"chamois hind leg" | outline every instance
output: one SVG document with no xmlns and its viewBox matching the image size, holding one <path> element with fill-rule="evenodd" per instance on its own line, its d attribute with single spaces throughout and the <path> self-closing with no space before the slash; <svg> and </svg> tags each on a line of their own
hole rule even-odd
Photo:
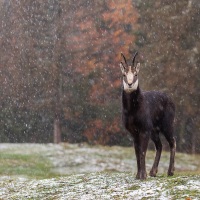
<svg viewBox="0 0 200 200">
<path fill-rule="evenodd" d="M 155 145 L 156 150 L 156 154 L 154 162 L 152 168 L 150 172 L 150 176 L 155 177 L 157 173 L 158 169 L 158 167 L 161 155 L 162 149 L 162 144 L 159 136 L 159 132 L 152 132 L 151 138 Z"/>
<path fill-rule="evenodd" d="M 165 117 L 164 116 L 163 125 L 163 133 L 165 137 L 169 144 L 170 150 L 170 161 L 168 171 L 168 176 L 173 176 L 174 174 L 174 167 L 176 147 L 176 143 L 175 139 L 173 135 L 174 134 L 174 130 L 173 125 L 174 117 L 173 113 L 167 113 Z"/>
<path fill-rule="evenodd" d="M 176 142 L 174 137 L 172 136 L 170 136 L 166 135 L 166 138 L 169 144 L 170 150 L 170 161 L 168 171 L 168 176 L 173 176 L 174 174 L 174 162 L 175 158 L 176 146 Z"/>
</svg>

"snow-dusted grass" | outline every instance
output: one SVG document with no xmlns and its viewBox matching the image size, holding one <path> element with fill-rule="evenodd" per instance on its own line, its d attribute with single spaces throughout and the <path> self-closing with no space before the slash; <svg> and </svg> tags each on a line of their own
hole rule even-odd
<svg viewBox="0 0 200 200">
<path fill-rule="evenodd" d="M 159 168 L 158 178 L 153 178 L 149 177 L 146 181 L 135 180 L 136 163 L 133 148 L 90 146 L 83 144 L 79 145 L 65 144 L 58 145 L 48 144 L 0 144 L 0 199 L 184 199 L 188 198 L 195 199 L 200 199 L 200 155 L 190 155 L 177 153 L 176 160 L 176 173 L 174 177 L 168 177 L 165 175 L 167 171 L 169 160 L 169 152 L 163 152 Z M 149 151 L 147 155 L 147 170 L 149 171 L 153 161 L 154 155 L 154 151 Z"/>
<path fill-rule="evenodd" d="M 199 181 L 200 176 L 182 176 L 171 178 L 164 177 L 150 178 L 146 181 L 135 180 L 132 173 L 111 173 L 104 172 L 100 173 L 96 173 L 72 175 L 67 177 L 57 178 L 52 179 L 34 180 L 16 178 L 6 177 L 1 177 L 0 182 L 0 197 L 3 199 L 64 199 L 108 199 L 106 200 L 115 199 L 159 199 L 163 200 L 176 199 L 185 199 L 190 197 L 193 200 L 198 200 L 200 196 L 200 179 Z"/>
</svg>

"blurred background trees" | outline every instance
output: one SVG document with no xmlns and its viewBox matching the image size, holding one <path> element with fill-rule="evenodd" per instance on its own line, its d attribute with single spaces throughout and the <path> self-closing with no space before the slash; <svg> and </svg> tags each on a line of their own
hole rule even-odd
<svg viewBox="0 0 200 200">
<path fill-rule="evenodd" d="M 35 0 L 22 0 L 18 1 L 0 0 L 0 42 L 1 46 L 0 53 L 0 78 L 1 88 L 0 105 L 1 109 L 0 118 L 0 142 L 87 142 L 91 144 L 120 145 L 130 145 L 132 141 L 121 125 L 121 103 L 120 99 L 121 91 L 121 76 L 119 68 L 120 51 L 130 58 L 137 49 L 140 53 L 143 70 L 141 70 L 140 81 L 142 89 L 147 90 L 157 89 L 165 91 L 173 97 L 177 107 L 176 130 L 178 150 L 195 153 L 199 151 L 200 136 L 199 132 L 200 128 L 199 107 L 200 98 L 199 69 L 199 44 L 200 23 L 198 19 L 200 7 L 198 1 L 188 1 L 184 0 L 178 3 L 170 0 L 164 2 L 152 0 L 136 1 L 129 0 L 123 1 L 116 1 L 56 0 L 47 1 Z"/>
<path fill-rule="evenodd" d="M 165 91 L 173 97 L 176 104 L 176 118 L 175 129 L 177 136 L 177 149 L 190 152 L 200 151 L 200 124 L 199 117 L 200 111 L 199 107 L 200 97 L 200 81 L 199 77 L 200 71 L 200 51 L 200 23 L 198 20 L 200 9 L 200 3 L 197 1 L 190 1 L 184 0 L 180 2 L 169 0 L 163 2 L 151 0 L 149 1 L 145 1 L 137 6 L 142 14 L 140 20 L 140 31 L 137 33 L 138 37 L 137 44 L 144 55 L 145 61 L 144 69 L 142 72 L 147 79 L 147 81 L 143 82 L 145 89 L 160 89 Z"/>
</svg>

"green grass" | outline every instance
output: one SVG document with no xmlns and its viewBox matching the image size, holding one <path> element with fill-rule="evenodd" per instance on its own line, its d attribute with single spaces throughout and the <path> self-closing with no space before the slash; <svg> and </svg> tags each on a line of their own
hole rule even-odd
<svg viewBox="0 0 200 200">
<path fill-rule="evenodd" d="M 0 153 L 0 175 L 12 175 L 19 176 L 17 175 L 24 176 L 39 179 L 55 177 L 57 175 L 56 174 L 51 172 L 51 167 L 52 167 L 49 161 L 42 156 L 37 154 L 31 154 L 27 155 L 8 153 L 2 152 L 4 153 Z"/>
<path fill-rule="evenodd" d="M 132 186 L 127 189 L 130 190 L 136 190 L 140 189 L 140 186 L 136 185 L 132 185 Z"/>
<path fill-rule="evenodd" d="M 136 164 L 134 152 L 134 149 L 130 147 L 121 147 L 115 146 L 111 147 L 105 146 L 91 146 L 84 144 L 82 146 L 67 144 L 62 144 L 58 147 L 53 145 L 23 144 L 7 144 L 0 152 L 0 176 L 25 176 L 38 179 L 49 178 L 64 175 L 83 173 L 90 173 L 95 168 L 100 171 L 109 172 L 135 172 Z M 192 155 L 177 153 L 175 161 L 175 176 L 179 176 L 200 174 L 200 155 Z M 165 152 L 163 151 L 159 165 L 157 177 L 165 179 L 169 161 L 169 152 Z M 148 174 L 153 162 L 155 155 L 155 151 L 148 151 L 146 163 L 148 164 L 147 169 Z M 57 164 L 53 166 L 53 162 L 49 160 L 56 161 Z M 58 163 L 62 163 L 61 167 Z M 92 164 L 89 163 L 92 159 Z"/>
</svg>

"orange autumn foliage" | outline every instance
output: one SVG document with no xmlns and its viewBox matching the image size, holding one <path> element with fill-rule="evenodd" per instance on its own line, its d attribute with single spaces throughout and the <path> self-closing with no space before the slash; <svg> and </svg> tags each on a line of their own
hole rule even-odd
<svg viewBox="0 0 200 200">
<path fill-rule="evenodd" d="M 116 98 L 116 96 L 110 95 L 121 86 L 121 81 L 119 78 L 119 63 L 121 59 L 120 51 L 124 53 L 124 54 L 128 54 L 130 50 L 133 46 L 135 39 L 134 33 L 137 29 L 137 22 L 138 16 L 137 12 L 133 6 L 131 0 L 125 1 L 107 1 L 107 9 L 102 12 L 100 16 L 103 26 L 98 27 L 98 29 L 93 29 L 89 28 L 88 30 L 90 33 L 92 47 L 91 48 L 96 54 L 95 59 L 90 59 L 85 63 L 87 70 L 83 70 L 85 75 L 86 71 L 88 75 L 91 70 L 99 71 L 98 81 L 94 81 L 89 91 L 89 96 L 90 104 L 95 105 L 103 106 L 107 105 L 112 104 L 112 101 L 107 103 L 107 99 Z M 104 144 L 108 143 L 112 135 L 120 132 L 119 116 L 115 116 L 112 120 L 107 123 L 102 121 L 98 121 L 98 119 L 95 119 L 89 122 L 92 124 L 84 133 L 89 141 L 96 141 L 97 143 Z M 93 18 L 89 20 L 93 20 Z"/>
</svg>

